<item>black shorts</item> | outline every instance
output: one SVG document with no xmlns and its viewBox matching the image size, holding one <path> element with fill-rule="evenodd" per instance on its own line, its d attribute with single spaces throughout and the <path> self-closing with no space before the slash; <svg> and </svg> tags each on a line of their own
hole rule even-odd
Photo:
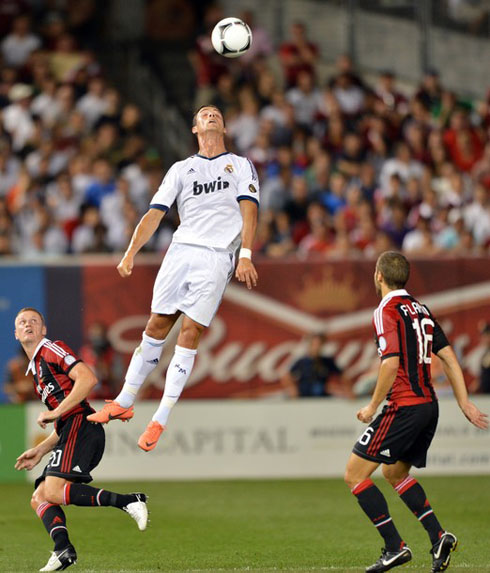
<svg viewBox="0 0 490 573">
<path fill-rule="evenodd" d="M 86 413 L 81 413 L 68 418 L 64 423 L 60 431 L 59 440 L 53 449 L 48 463 L 44 469 L 43 473 L 35 482 L 35 488 L 49 475 L 64 478 L 73 482 L 88 483 L 93 479 L 89 472 L 99 464 L 105 450 L 105 433 L 101 424 L 90 423 L 86 419 Z"/>
<path fill-rule="evenodd" d="M 398 406 L 394 404 L 385 406 L 379 416 L 373 421 L 359 438 L 352 451 L 359 456 L 368 460 L 386 464 L 392 464 L 398 461 L 406 462 L 416 467 L 426 467 L 427 452 L 435 433 L 438 420 L 438 401 L 409 406 Z"/>
</svg>

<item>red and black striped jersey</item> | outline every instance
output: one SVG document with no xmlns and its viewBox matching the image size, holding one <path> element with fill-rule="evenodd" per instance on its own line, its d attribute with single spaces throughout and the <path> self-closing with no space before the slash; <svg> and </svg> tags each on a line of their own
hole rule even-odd
<svg viewBox="0 0 490 573">
<path fill-rule="evenodd" d="M 69 374 L 73 367 L 81 361 L 64 341 L 58 340 L 54 342 L 44 337 L 38 345 L 30 362 L 26 373 L 30 371 L 34 374 L 34 385 L 36 393 L 49 410 L 54 410 L 66 397 L 71 391 L 75 382 L 70 378 Z M 75 414 L 85 412 L 90 413 L 94 411 L 86 400 L 84 400 L 61 417 L 62 421 Z"/>
<path fill-rule="evenodd" d="M 392 356 L 399 356 L 400 361 L 396 378 L 387 398 L 390 403 L 395 403 L 401 406 L 418 404 L 435 400 L 436 396 L 431 381 L 431 355 L 438 352 L 449 343 L 443 331 L 427 307 L 419 302 L 403 289 L 388 292 L 374 312 L 373 323 L 376 335 L 376 341 L 379 357 L 383 360 Z"/>
</svg>

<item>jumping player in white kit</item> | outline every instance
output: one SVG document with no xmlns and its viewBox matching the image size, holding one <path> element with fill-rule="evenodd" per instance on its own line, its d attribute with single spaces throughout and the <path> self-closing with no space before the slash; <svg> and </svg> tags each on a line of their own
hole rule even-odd
<svg viewBox="0 0 490 573">
<path fill-rule="evenodd" d="M 256 230 L 259 199 L 259 184 L 256 171 L 250 160 L 226 151 L 224 139 L 226 131 L 222 114 L 216 106 L 208 105 L 200 108 L 194 116 L 192 131 L 198 138 L 199 153 L 176 163 L 169 170 L 151 201 L 149 210 L 142 218 L 135 230 L 127 250 L 117 268 L 122 277 L 130 277 L 134 263 L 134 257 L 157 229 L 164 215 L 175 201 L 181 221 L 159 271 L 154 285 L 151 314 L 142 337 L 142 342 L 134 352 L 126 376 L 123 388 L 114 401 L 109 401 L 102 410 L 86 418 L 93 422 L 106 423 L 113 419 L 128 420 L 133 417 L 133 405 L 139 388 L 158 363 L 167 336 L 180 315 L 184 315 L 174 354 L 167 371 L 164 393 L 159 407 L 138 441 L 139 447 L 146 451 L 153 450 L 166 426 L 170 411 L 177 401 L 191 373 L 201 335 L 216 313 L 235 266 L 235 253 L 241 244 L 235 276 L 250 289 L 257 284 L 258 275 L 251 259 L 251 249 Z"/>
</svg>

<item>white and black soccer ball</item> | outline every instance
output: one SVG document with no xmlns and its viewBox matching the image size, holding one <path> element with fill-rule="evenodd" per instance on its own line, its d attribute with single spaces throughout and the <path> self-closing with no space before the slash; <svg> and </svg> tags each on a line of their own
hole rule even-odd
<svg viewBox="0 0 490 573">
<path fill-rule="evenodd" d="M 230 17 L 222 20 L 217 23 L 212 32 L 211 39 L 214 48 L 219 54 L 229 58 L 235 58 L 244 54 L 250 47 L 252 43 L 252 33 L 248 25 L 237 17 Z"/>
</svg>

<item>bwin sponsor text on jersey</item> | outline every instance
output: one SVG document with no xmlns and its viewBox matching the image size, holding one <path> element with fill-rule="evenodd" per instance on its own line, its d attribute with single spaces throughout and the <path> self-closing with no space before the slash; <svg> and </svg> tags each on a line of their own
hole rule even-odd
<svg viewBox="0 0 490 573">
<path fill-rule="evenodd" d="M 193 181 L 193 195 L 199 195 L 203 192 L 207 194 L 212 192 L 221 190 L 225 189 L 229 187 L 229 181 L 222 181 L 220 176 L 218 179 L 213 181 L 204 183 L 200 183 L 197 181 Z"/>
</svg>

